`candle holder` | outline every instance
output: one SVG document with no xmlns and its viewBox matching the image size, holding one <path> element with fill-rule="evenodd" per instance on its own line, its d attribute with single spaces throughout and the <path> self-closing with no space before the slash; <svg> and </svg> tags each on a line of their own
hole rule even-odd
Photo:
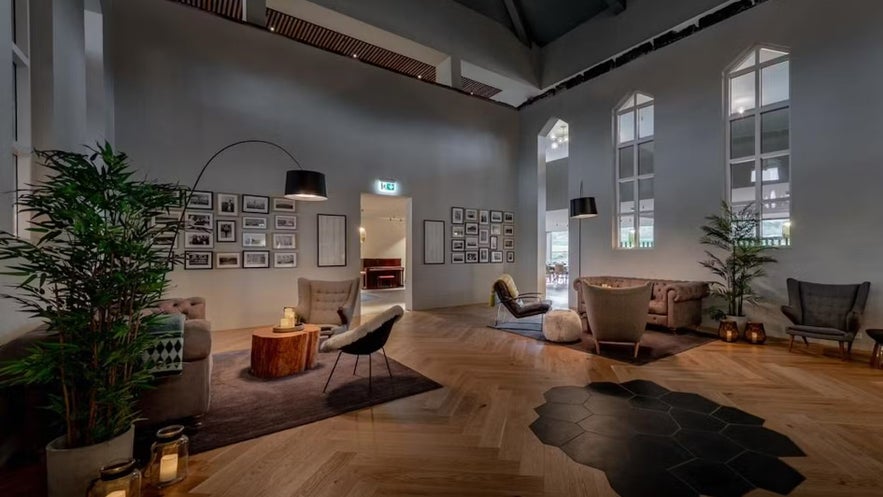
<svg viewBox="0 0 883 497">
<path fill-rule="evenodd" d="M 766 341 L 767 335 L 766 335 L 763 323 L 759 322 L 748 322 L 744 335 L 744 339 L 751 344 L 762 344 Z"/>
<path fill-rule="evenodd" d="M 87 494 L 88 497 L 140 497 L 141 483 L 141 473 L 135 466 L 135 459 L 123 459 L 116 460 L 104 466 L 100 470 L 100 477 L 91 483 Z"/>
<path fill-rule="evenodd" d="M 184 425 L 173 425 L 158 430 L 156 434 L 157 440 L 151 445 L 151 459 L 149 467 L 150 483 L 157 488 L 167 487 L 181 481 L 187 477 L 189 453 L 189 439 L 184 433 Z"/>
<path fill-rule="evenodd" d="M 736 342 L 739 338 L 739 332 L 737 323 L 735 321 L 721 320 L 720 323 L 718 332 L 720 339 L 726 342 Z"/>
</svg>

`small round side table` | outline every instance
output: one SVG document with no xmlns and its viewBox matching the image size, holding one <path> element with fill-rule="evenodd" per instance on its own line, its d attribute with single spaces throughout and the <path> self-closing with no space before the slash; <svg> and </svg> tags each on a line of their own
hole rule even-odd
<svg viewBox="0 0 883 497">
<path fill-rule="evenodd" d="M 883 366 L 883 329 L 867 329 L 866 334 L 876 342 L 871 353 L 870 365 L 873 367 L 879 367 Z"/>
</svg>

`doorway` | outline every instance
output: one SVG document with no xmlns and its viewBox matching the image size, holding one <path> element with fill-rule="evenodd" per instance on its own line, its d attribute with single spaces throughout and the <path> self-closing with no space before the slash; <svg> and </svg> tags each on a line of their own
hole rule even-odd
<svg viewBox="0 0 883 497">
<path fill-rule="evenodd" d="M 411 199 L 407 197 L 361 194 L 361 217 L 359 229 L 361 268 L 361 315 L 377 314 L 395 305 L 399 305 L 406 309 L 411 308 L 411 284 L 409 280 L 411 245 L 409 238 L 411 233 L 410 219 Z"/>
<path fill-rule="evenodd" d="M 565 121 L 553 118 L 541 133 L 538 141 L 540 148 L 540 158 L 545 171 L 545 182 L 539 186 L 545 190 L 545 203 L 542 218 L 545 222 L 545 229 L 540 231 L 543 257 L 539 259 L 544 277 L 546 298 L 551 300 L 554 308 L 568 308 L 570 275 L 569 260 L 569 216 L 568 205 L 569 201 L 568 188 L 569 154 L 569 126 Z"/>
</svg>

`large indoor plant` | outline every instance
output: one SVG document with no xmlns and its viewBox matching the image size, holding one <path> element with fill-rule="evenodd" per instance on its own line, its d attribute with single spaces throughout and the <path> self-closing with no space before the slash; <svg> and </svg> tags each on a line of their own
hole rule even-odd
<svg viewBox="0 0 883 497">
<path fill-rule="evenodd" d="M 132 424 L 138 415 L 136 405 L 139 393 L 152 379 L 142 355 L 153 339 L 144 331 L 156 317 L 145 311 L 157 303 L 168 285 L 167 274 L 173 256 L 167 245 L 164 249 L 156 242 L 180 228 L 178 217 L 155 222 L 157 216 L 168 216 L 170 209 L 180 205 L 180 192 L 176 185 L 160 184 L 135 178 L 135 172 L 128 167 L 127 157 L 106 144 L 83 154 L 60 151 L 40 152 L 36 154 L 50 174 L 46 180 L 20 193 L 19 210 L 32 216 L 27 238 L 7 232 L 0 233 L 0 258 L 5 264 L 4 273 L 21 279 L 13 291 L 1 296 L 16 301 L 22 310 L 46 324 L 51 335 L 21 358 L 0 366 L 0 375 L 6 383 L 40 385 L 49 392 L 49 408 L 63 424 L 64 436 L 47 445 L 47 464 L 50 495 L 84 495 L 77 482 L 98 474 L 95 467 L 127 451 L 131 457 Z"/>
<path fill-rule="evenodd" d="M 700 240 L 702 244 L 718 250 L 714 251 L 709 249 L 705 250 L 706 258 L 700 264 L 711 271 L 718 279 L 711 284 L 711 291 L 726 303 L 726 310 L 714 309 L 714 318 L 736 321 L 740 331 L 744 330 L 746 319 L 744 303 L 755 304 L 759 298 L 752 286 L 753 281 L 765 275 L 764 266 L 777 261 L 767 253 L 775 248 L 763 244 L 759 236 L 760 220 L 752 204 L 736 209 L 723 201 L 720 213 L 706 217 L 706 224 L 701 227 L 703 234 Z"/>
</svg>

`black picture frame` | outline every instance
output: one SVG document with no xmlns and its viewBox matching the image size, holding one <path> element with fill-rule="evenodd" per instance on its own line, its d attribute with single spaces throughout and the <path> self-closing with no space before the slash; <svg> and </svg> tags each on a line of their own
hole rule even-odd
<svg viewBox="0 0 883 497">
<path fill-rule="evenodd" d="M 506 254 L 506 262 L 509 263 L 515 263 L 515 251 L 507 251 Z"/>
<path fill-rule="evenodd" d="M 184 270 L 210 270 L 214 268 L 214 255 L 212 251 L 184 251 Z M 200 266 L 194 267 L 190 265 L 190 255 L 200 254 L 207 257 L 208 265 L 206 266 Z"/>
<path fill-rule="evenodd" d="M 479 248 L 479 263 L 489 263 L 490 261 L 490 252 L 488 248 L 486 247 L 483 247 Z"/>
<path fill-rule="evenodd" d="M 446 225 L 443 220 L 432 220 L 428 219 L 423 221 L 424 235 L 424 244 L 423 263 L 426 265 L 436 265 L 445 264 L 445 235 Z"/>
<path fill-rule="evenodd" d="M 216 219 L 215 224 L 215 243 L 235 243 L 238 241 L 237 236 L 237 219 Z M 221 226 L 225 224 L 232 225 L 232 236 L 228 238 L 222 239 L 221 235 L 222 231 Z"/>
<path fill-rule="evenodd" d="M 498 263 L 503 263 L 504 261 L 503 252 L 501 251 L 491 251 L 490 256 L 491 254 L 491 263 L 497 264 Z"/>
<path fill-rule="evenodd" d="M 186 192 L 187 198 L 185 203 L 186 205 L 186 209 L 190 210 L 213 211 L 214 209 L 214 192 L 210 191 L 194 190 Z M 201 203 L 193 205 L 193 198 L 196 197 L 203 197 L 208 200 L 208 204 Z"/>
<path fill-rule="evenodd" d="M 258 195 L 243 194 L 241 197 L 241 207 L 240 211 L 243 213 L 248 213 L 269 214 L 270 210 L 270 197 L 266 196 Z M 259 200 L 263 202 L 263 208 L 247 207 L 248 201 L 250 200 Z"/>
<path fill-rule="evenodd" d="M 255 269 L 270 268 L 270 250 L 243 250 L 242 253 L 241 267 L 245 269 Z M 266 265 L 247 265 L 247 258 L 248 254 L 254 254 L 256 253 L 264 254 L 266 257 Z"/>
<path fill-rule="evenodd" d="M 503 221 L 503 212 L 501 211 L 495 210 L 491 210 L 490 215 L 490 222 L 493 223 L 502 223 Z"/>
<path fill-rule="evenodd" d="M 465 262 L 465 252 L 452 252 L 451 255 L 451 264 L 464 264 Z"/>
<path fill-rule="evenodd" d="M 347 216 L 335 214 L 317 214 L 317 267 L 343 267 L 347 266 Z M 334 254 L 327 254 L 332 250 L 338 251 Z"/>
<path fill-rule="evenodd" d="M 479 224 L 476 222 L 466 222 L 465 225 L 465 232 L 466 236 L 478 236 L 479 232 Z"/>
<path fill-rule="evenodd" d="M 465 252 L 465 239 L 452 239 L 451 242 L 451 251 L 454 252 Z"/>
<path fill-rule="evenodd" d="M 478 209 L 465 208 L 464 213 L 464 218 L 465 222 L 470 223 L 475 222 L 473 223 L 478 223 Z"/>
<path fill-rule="evenodd" d="M 503 222 L 507 224 L 514 224 L 515 220 L 515 217 L 514 212 L 506 211 L 503 216 Z"/>
<path fill-rule="evenodd" d="M 451 224 L 463 224 L 465 221 L 465 213 L 463 207 L 451 207 Z"/>
<path fill-rule="evenodd" d="M 488 225 L 490 222 L 490 211 L 486 210 L 480 210 L 479 212 L 479 216 L 478 221 L 480 225 Z"/>
<path fill-rule="evenodd" d="M 479 263 L 479 251 L 477 250 L 465 251 L 465 262 L 468 264 L 475 264 Z"/>
</svg>

